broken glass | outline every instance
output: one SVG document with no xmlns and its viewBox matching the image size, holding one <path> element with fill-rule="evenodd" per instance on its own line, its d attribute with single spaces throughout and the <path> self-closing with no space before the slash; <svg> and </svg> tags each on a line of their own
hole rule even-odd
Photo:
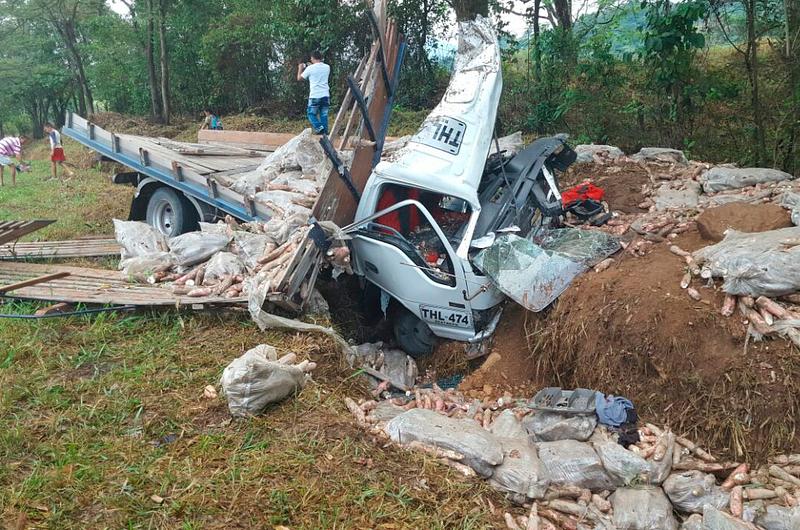
<svg viewBox="0 0 800 530">
<path fill-rule="evenodd" d="M 541 230 L 533 238 L 536 242 L 511 234 L 499 234 L 491 246 L 478 253 L 473 260 L 474 265 L 486 275 L 499 290 L 524 307 L 533 311 L 541 311 L 556 299 L 570 284 L 576 276 L 597 262 L 616 252 L 620 247 L 617 239 L 602 232 L 569 228 Z"/>
</svg>

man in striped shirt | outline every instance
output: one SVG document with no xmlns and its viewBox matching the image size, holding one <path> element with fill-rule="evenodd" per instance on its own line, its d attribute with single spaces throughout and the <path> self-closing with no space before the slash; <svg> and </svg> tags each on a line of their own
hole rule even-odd
<svg viewBox="0 0 800 530">
<path fill-rule="evenodd" d="M 3 176 L 4 178 L 4 169 L 6 165 L 11 168 L 12 184 L 16 185 L 16 180 L 17 162 L 22 162 L 22 147 L 28 138 L 23 135 L 16 137 L 6 137 L 0 140 L 0 186 L 4 185 Z M 15 162 L 14 158 L 18 159 Z"/>
</svg>

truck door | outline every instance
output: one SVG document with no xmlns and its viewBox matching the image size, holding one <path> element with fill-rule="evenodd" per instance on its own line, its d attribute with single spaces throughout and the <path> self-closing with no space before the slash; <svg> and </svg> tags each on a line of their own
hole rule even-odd
<svg viewBox="0 0 800 530">
<path fill-rule="evenodd" d="M 467 290 L 463 266 L 446 234 L 430 212 L 418 199 L 406 199 L 379 211 L 365 219 L 354 224 L 356 230 L 352 233 L 353 254 L 357 270 L 369 280 L 395 299 L 427 324 L 435 335 L 456 340 L 469 340 L 474 334 L 471 308 L 464 295 Z"/>
</svg>

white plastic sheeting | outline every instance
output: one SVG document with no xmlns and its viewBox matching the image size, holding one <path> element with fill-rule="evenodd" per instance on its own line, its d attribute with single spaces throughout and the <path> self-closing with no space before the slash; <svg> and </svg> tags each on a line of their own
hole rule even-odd
<svg viewBox="0 0 800 530">
<path fill-rule="evenodd" d="M 385 431 L 394 442 L 403 444 L 417 441 L 454 451 L 464 455 L 464 463 L 470 466 L 480 475 L 487 478 L 491 476 L 495 467 L 503 462 L 504 454 L 495 437 L 472 420 L 460 419 L 453 419 L 428 409 L 414 409 L 397 416 L 386 424 Z"/>
<path fill-rule="evenodd" d="M 716 485 L 715 476 L 697 471 L 686 471 L 671 474 L 663 483 L 663 489 L 676 509 L 685 513 L 702 513 L 704 505 L 708 504 L 722 510 L 728 506 L 730 498 L 729 494 Z"/>
<path fill-rule="evenodd" d="M 322 180 L 327 176 L 322 170 L 322 165 L 325 160 L 325 155 L 319 143 L 319 136 L 313 135 L 309 127 L 266 157 L 257 169 L 239 177 L 230 187 L 235 191 L 247 195 L 255 194 L 256 188 L 267 189 L 268 184 L 285 175 L 295 178 L 299 175 L 315 182 L 319 185 L 323 184 Z"/>
<path fill-rule="evenodd" d="M 135 221 L 124 221 L 117 219 L 113 219 L 116 240 L 121 245 L 121 260 L 152 254 L 168 250 L 167 244 L 163 235 L 154 228 L 146 223 Z"/>
<path fill-rule="evenodd" d="M 674 164 L 687 165 L 689 162 L 682 151 L 670 148 L 652 147 L 644 147 L 637 153 L 631 156 L 632 160 L 643 162 L 670 163 Z"/>
<path fill-rule="evenodd" d="M 210 280 L 220 279 L 224 276 L 243 274 L 244 270 L 244 264 L 238 256 L 229 252 L 216 252 L 211 258 L 206 265 L 205 272 L 205 279 Z"/>
<path fill-rule="evenodd" d="M 779 170 L 767 168 L 738 168 L 732 167 L 718 166 L 710 169 L 703 174 L 700 178 L 703 189 L 706 193 L 711 193 L 748 187 L 761 183 L 786 181 L 794 179 L 792 175 Z"/>
<path fill-rule="evenodd" d="M 662 490 L 656 487 L 639 489 L 623 488 L 616 490 L 609 499 L 612 503 L 613 509 L 613 524 L 617 530 L 678 530 L 678 523 L 672 512 L 672 506 Z"/>
<path fill-rule="evenodd" d="M 616 160 L 624 156 L 624 152 L 619 148 L 615 146 L 598 144 L 581 144 L 576 146 L 574 150 L 577 156 L 576 162 L 581 163 L 590 163 L 595 161 L 595 157 L 601 159 Z"/>
<path fill-rule="evenodd" d="M 786 228 L 753 234 L 729 230 L 721 242 L 701 249 L 692 254 L 694 259 L 714 277 L 723 279 L 723 291 L 733 295 L 763 296 L 776 297 L 800 291 L 800 226 Z"/>
<path fill-rule="evenodd" d="M 174 258 L 176 263 L 182 266 L 189 266 L 206 261 L 212 256 L 227 246 L 231 239 L 227 234 L 203 232 L 190 232 L 169 239 L 169 249 Z"/>
<path fill-rule="evenodd" d="M 261 413 L 269 404 L 278 402 L 294 394 L 304 387 L 311 376 L 299 366 L 285 363 L 278 359 L 275 347 L 263 344 L 248 351 L 233 361 L 224 369 L 221 379 L 222 388 L 227 398 L 230 412 L 233 416 L 248 416 Z"/>
<path fill-rule="evenodd" d="M 600 459 L 590 445 L 573 440 L 562 440 L 553 442 L 543 442 L 537 444 L 539 457 L 543 463 L 545 471 L 552 484 L 561 486 L 572 485 L 589 489 L 593 491 L 613 490 L 613 482 L 603 467 Z"/>
</svg>

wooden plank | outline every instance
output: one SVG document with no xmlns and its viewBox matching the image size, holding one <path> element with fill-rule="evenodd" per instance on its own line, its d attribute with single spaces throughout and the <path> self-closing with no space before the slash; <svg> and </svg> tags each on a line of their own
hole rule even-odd
<svg viewBox="0 0 800 530">
<path fill-rule="evenodd" d="M 120 141 L 120 150 L 124 154 L 137 159 L 139 158 L 139 150 L 144 149 L 148 151 L 150 160 L 150 164 L 163 169 L 171 170 L 171 166 L 172 162 L 176 162 L 184 168 L 193 170 L 199 174 L 206 174 L 213 170 L 195 162 L 188 157 L 163 148 L 159 145 L 153 142 L 148 138 L 134 135 L 118 134 Z"/>
<path fill-rule="evenodd" d="M 227 299 L 219 296 L 201 297 L 195 298 L 176 295 L 166 286 L 135 284 L 127 282 L 124 274 L 118 271 L 67 266 L 38 264 L 17 262 L 9 262 L 0 267 L 0 284 L 17 283 L 47 275 L 62 273 L 69 274 L 45 283 L 18 288 L 10 296 L 14 298 L 83 303 L 149 306 L 191 306 L 196 304 L 217 305 L 239 304 L 246 301 L 245 297 Z"/>
<path fill-rule="evenodd" d="M 5 293 L 26 287 L 48 282 L 54 280 L 65 277 L 70 275 L 70 272 L 59 272 L 36 277 L 21 281 L 8 285 L 0 286 L 0 293 Z"/>
<path fill-rule="evenodd" d="M 208 142 L 203 142 L 203 145 L 208 145 L 222 147 L 230 146 L 245 149 L 259 151 L 263 157 L 274 151 L 280 146 L 256 144 L 252 143 L 226 142 L 206 141 Z"/>
<path fill-rule="evenodd" d="M 0 222 L 0 244 L 8 243 L 28 234 L 38 230 L 55 222 L 55 220 L 32 220 L 30 221 L 4 221 Z"/>
<path fill-rule="evenodd" d="M 169 174 L 173 173 L 173 164 L 177 159 L 181 167 L 184 180 L 202 190 L 201 194 L 206 195 L 208 192 L 206 176 L 214 172 L 205 167 L 202 171 L 196 170 L 197 164 L 193 163 L 189 158 L 172 152 L 165 153 L 161 151 L 167 151 L 156 144 L 152 144 L 156 149 L 150 153 L 151 166 Z M 220 187 L 218 191 L 221 199 L 230 203 L 241 205 L 244 210 L 248 207 L 246 197 L 226 187 Z M 271 217 L 267 207 L 257 202 L 256 207 L 261 218 L 266 221 Z M 127 136 L 123 138 L 123 142 L 137 142 L 144 145 L 150 145 L 150 142 L 145 143 L 138 137 L 131 137 Z M 252 164 L 252 159 L 247 159 L 249 164 Z"/>
<path fill-rule="evenodd" d="M 243 158 L 258 156 L 264 156 L 252 150 L 245 149 L 229 146 L 210 146 L 206 144 L 174 141 L 168 138 L 160 137 L 155 141 L 159 144 L 177 153 L 189 156 L 231 156 Z"/>
<path fill-rule="evenodd" d="M 286 292 L 286 287 L 285 283 L 287 279 L 292 277 L 295 269 L 302 260 L 309 244 L 309 231 L 305 234 L 298 244 L 288 264 L 284 269 L 281 275 L 274 284 L 278 287 L 275 289 L 282 292 Z"/>
<path fill-rule="evenodd" d="M 296 134 L 286 133 L 251 132 L 247 131 L 219 131 L 203 130 L 198 132 L 198 140 L 201 144 L 222 147 L 233 147 L 251 150 L 256 149 L 263 151 L 266 150 L 272 152 L 296 136 Z M 395 137 L 387 137 L 387 141 L 398 139 Z M 356 80 L 363 74 L 357 71 Z M 337 121 L 338 115 L 342 113 L 341 109 L 337 112 Z M 349 106 L 343 104 L 342 108 L 349 108 Z"/>
<path fill-rule="evenodd" d="M 113 238 L 86 239 L 55 241 L 29 242 L 17 242 L 0 246 L 0 259 L 27 259 L 36 258 L 41 259 L 58 258 L 91 257 L 115 255 L 119 255 L 121 247 Z"/>
<path fill-rule="evenodd" d="M 331 220 L 341 227 L 353 221 L 357 203 L 347 187 L 335 172 L 331 172 L 325 184 L 313 211 L 313 216 L 320 220 Z M 374 87 L 372 93 L 366 92 L 370 96 L 368 104 L 370 119 L 376 128 L 380 126 L 389 100 L 383 81 L 375 82 L 380 77 L 379 68 L 374 67 L 369 77 L 369 84 Z M 375 151 L 373 147 L 362 146 L 355 149 L 350 171 L 353 184 L 359 192 L 363 192 L 366 183 L 372 171 L 372 159 Z M 387 66 L 391 76 L 394 72 L 394 66 L 398 57 L 400 37 L 394 24 L 390 24 L 386 40 L 388 44 L 385 50 Z M 339 200 L 335 210 L 329 207 L 334 200 Z M 363 139 L 365 133 L 362 129 L 361 138 Z M 342 137 L 341 141 L 347 141 L 347 137 Z"/>
<path fill-rule="evenodd" d="M 244 144 L 253 144 L 276 149 L 291 140 L 297 134 L 287 133 L 253 132 L 249 131 L 217 130 L 210 130 L 206 129 L 198 131 L 198 142 L 202 143 L 209 142 L 213 142 L 217 144 L 235 143 Z"/>
<path fill-rule="evenodd" d="M 353 94 L 349 87 L 348 87 L 333 124 L 330 130 L 330 140 L 335 146 L 335 141 L 338 135 L 338 130 L 341 124 L 346 111 L 351 107 Z M 367 62 L 367 58 L 365 57 L 361 59 L 354 75 L 354 79 L 359 80 L 363 72 Z"/>
</svg>

